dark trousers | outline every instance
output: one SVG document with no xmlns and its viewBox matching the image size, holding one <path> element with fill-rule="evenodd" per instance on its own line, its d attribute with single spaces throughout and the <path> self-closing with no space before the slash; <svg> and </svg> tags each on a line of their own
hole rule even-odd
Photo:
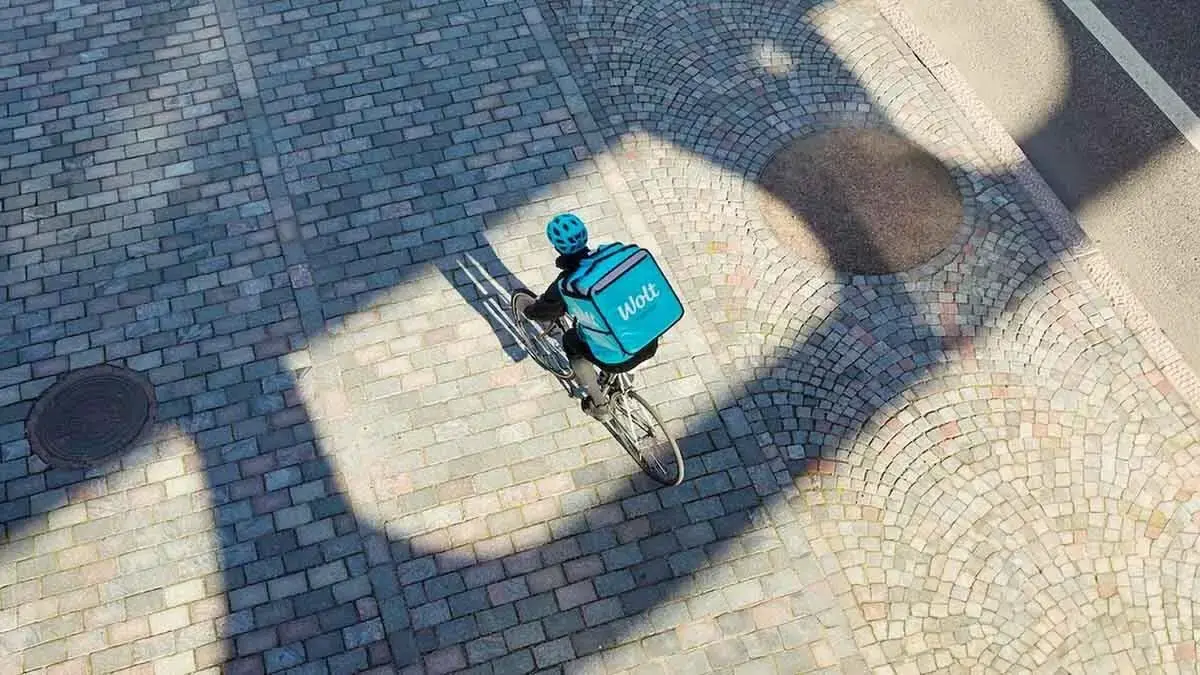
<svg viewBox="0 0 1200 675">
<path fill-rule="evenodd" d="M 607 402 L 598 381 L 596 367 L 613 374 L 627 372 L 654 356 L 657 350 L 658 340 L 654 340 L 631 358 L 619 364 L 605 364 L 597 360 L 586 342 L 578 333 L 578 327 L 563 334 L 563 348 L 569 358 L 576 377 L 594 403 L 603 404 Z"/>
</svg>

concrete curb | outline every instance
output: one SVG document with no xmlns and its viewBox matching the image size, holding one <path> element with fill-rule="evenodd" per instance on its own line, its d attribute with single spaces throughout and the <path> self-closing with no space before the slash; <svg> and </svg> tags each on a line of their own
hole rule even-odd
<svg viewBox="0 0 1200 675">
<path fill-rule="evenodd" d="M 1045 217 L 1067 247 L 1068 256 L 1088 275 L 1088 279 L 1107 299 L 1122 322 L 1130 329 L 1169 382 L 1196 415 L 1200 415 L 1200 379 L 1160 328 L 1141 302 L 1103 255 L 1089 240 L 1073 216 L 1049 186 L 1011 136 L 982 102 L 956 67 L 940 54 L 933 44 L 916 26 L 898 0 L 875 0 L 881 15 L 935 79 L 988 146 L 1008 168 L 1026 191 L 1035 206 Z"/>
</svg>

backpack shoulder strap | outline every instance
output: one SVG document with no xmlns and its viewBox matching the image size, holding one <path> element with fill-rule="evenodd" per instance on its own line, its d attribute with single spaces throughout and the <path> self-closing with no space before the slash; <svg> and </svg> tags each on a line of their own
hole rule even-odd
<svg viewBox="0 0 1200 675">
<path fill-rule="evenodd" d="M 618 242 L 614 242 L 602 245 L 593 253 L 582 261 L 577 270 L 570 275 L 569 286 L 570 290 L 577 295 L 582 295 L 579 284 L 596 266 L 612 256 L 632 247 Z"/>
</svg>

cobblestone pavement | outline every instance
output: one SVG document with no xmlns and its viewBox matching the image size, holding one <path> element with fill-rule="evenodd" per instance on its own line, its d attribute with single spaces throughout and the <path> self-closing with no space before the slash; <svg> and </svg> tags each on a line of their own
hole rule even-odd
<svg viewBox="0 0 1200 675">
<path fill-rule="evenodd" d="M 312 0 L 0 1 L 0 439 L 1 443 L 0 673 L 701 672 L 1194 672 L 1200 424 L 1080 266 L 1089 249 L 1065 244 L 868 2 L 533 0 Z M 690 311 L 639 380 L 682 439 L 689 479 L 677 488 L 652 490 L 617 447 L 514 345 L 499 308 L 509 288 L 545 284 L 552 272 L 540 224 L 558 210 L 577 209 L 602 239 L 636 240 L 660 252 Z M 920 268 L 888 277 L 841 277 L 780 246 L 758 214 L 755 177 L 772 153 L 797 134 L 841 126 L 895 129 L 952 166 L 967 214 L 954 244 Z M 64 372 L 104 361 L 143 371 L 156 385 L 160 423 L 153 437 L 113 464 L 87 471 L 51 470 L 30 453 L 23 422 L 37 395 Z"/>
</svg>

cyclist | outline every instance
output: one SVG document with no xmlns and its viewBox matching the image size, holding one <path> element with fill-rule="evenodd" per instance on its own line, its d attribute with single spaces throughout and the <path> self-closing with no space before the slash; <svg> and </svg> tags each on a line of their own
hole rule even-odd
<svg viewBox="0 0 1200 675">
<path fill-rule="evenodd" d="M 560 288 L 560 282 L 567 280 L 592 253 L 588 246 L 588 232 L 582 220 L 573 214 L 560 214 L 548 222 L 546 230 L 547 237 L 559 255 L 554 263 L 562 271 L 542 295 L 524 310 L 525 316 L 531 320 L 547 322 L 556 320 L 568 313 L 568 307 L 563 298 Z M 598 380 L 596 367 L 613 374 L 628 372 L 654 355 L 658 346 L 658 338 L 652 341 L 626 361 L 618 364 L 601 363 L 595 357 L 585 338 L 577 326 L 564 334 L 562 342 L 574 373 L 587 394 L 581 405 L 584 412 L 604 421 L 610 417 L 607 397 Z"/>
</svg>

